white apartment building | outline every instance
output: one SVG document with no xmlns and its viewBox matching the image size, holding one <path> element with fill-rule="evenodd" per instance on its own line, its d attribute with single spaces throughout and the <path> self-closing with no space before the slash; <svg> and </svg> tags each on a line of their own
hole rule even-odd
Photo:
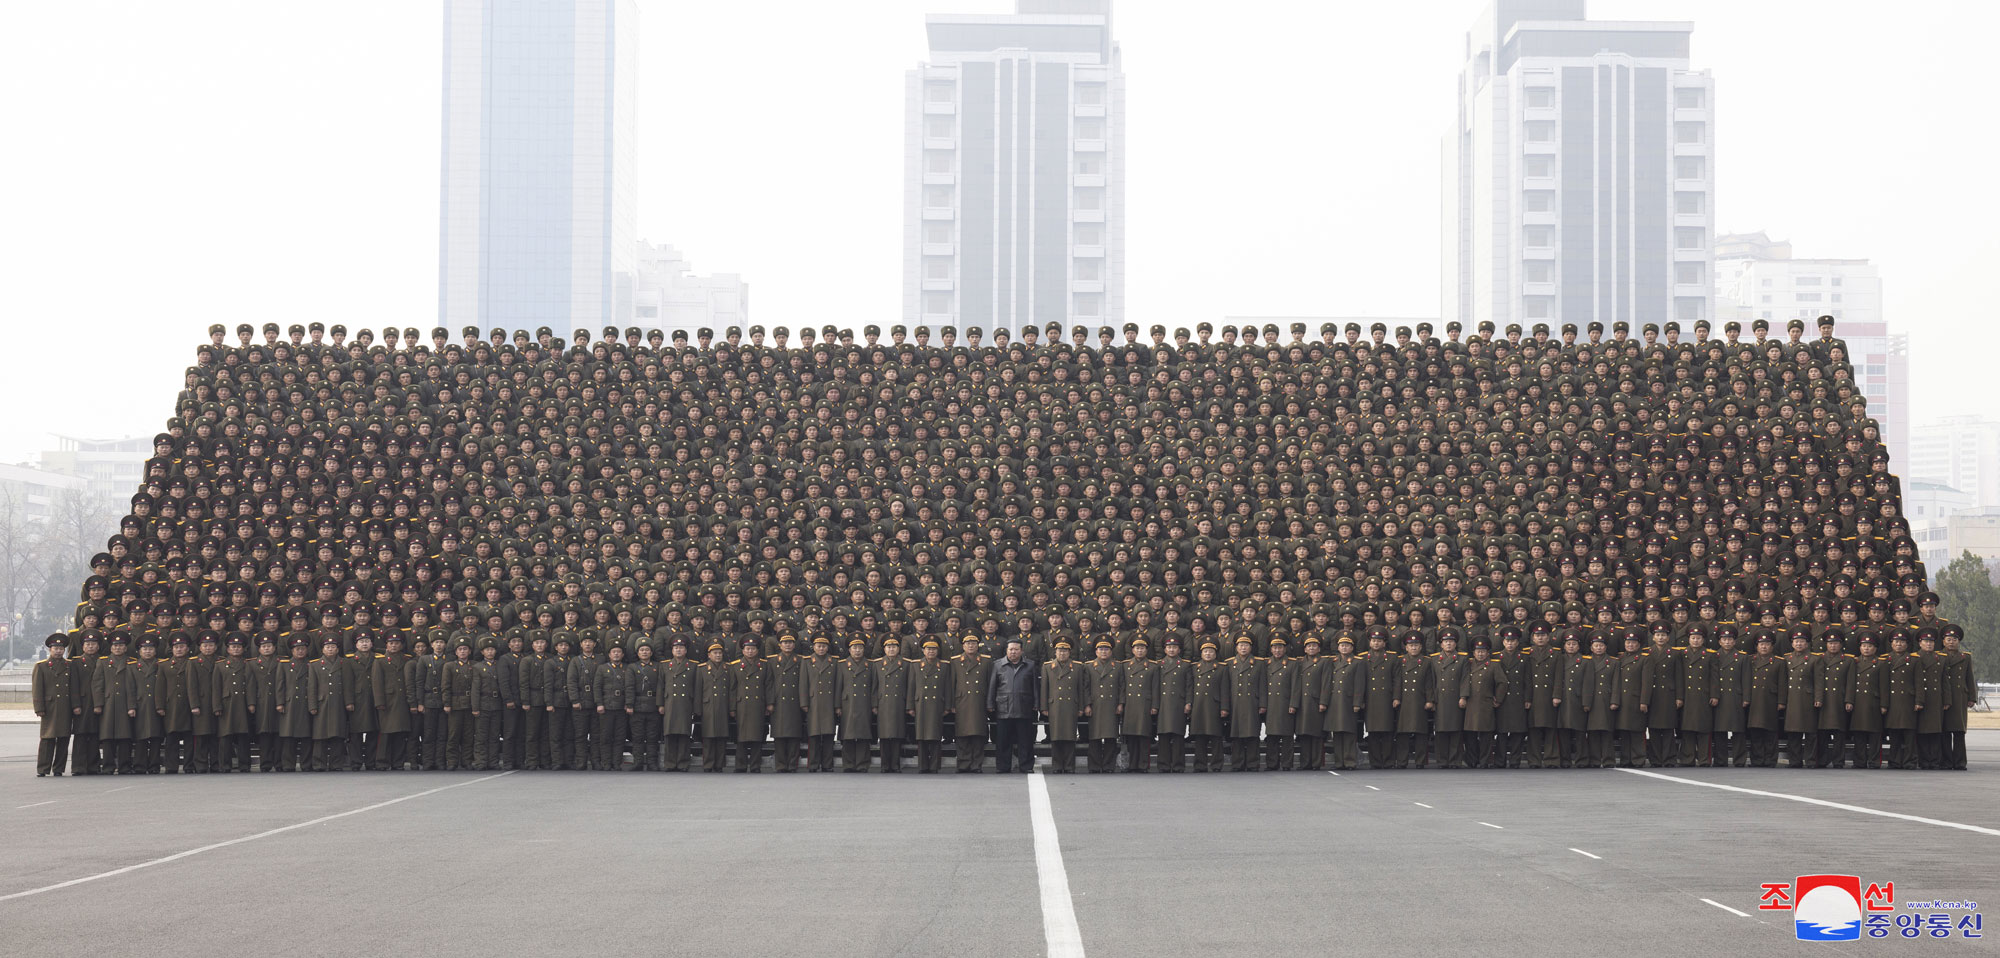
<svg viewBox="0 0 2000 958">
<path fill-rule="evenodd" d="M 907 324 L 1017 331 L 1028 323 L 1121 327 L 1124 317 L 1124 79 L 1113 35 L 1110 0 L 1017 0 L 1013 15 L 929 15 L 925 22 L 931 59 L 906 74 L 904 233 L 902 320 Z"/>
<path fill-rule="evenodd" d="M 1714 220 L 1714 86 L 1707 72 L 1689 70 L 1690 22 L 1587 21 L 1584 0 L 1494 0 L 1466 34 L 1455 121 L 1444 142 L 1442 316 L 1472 329 L 1487 320 L 1503 331 L 1509 323 L 1630 323 L 1635 332 L 1645 323 L 1692 322 L 1712 314 L 1711 240 Z"/>
</svg>

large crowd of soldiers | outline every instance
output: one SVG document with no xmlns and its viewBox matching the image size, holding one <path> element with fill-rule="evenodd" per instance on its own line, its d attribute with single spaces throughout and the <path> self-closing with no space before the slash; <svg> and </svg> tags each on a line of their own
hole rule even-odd
<svg viewBox="0 0 2000 958">
<path fill-rule="evenodd" d="M 949 744 L 962 771 L 982 769 L 989 730 L 1004 738 L 1022 703 L 993 701 L 997 675 L 1035 669 L 1027 711 L 1063 772 L 1083 742 L 1091 771 L 1254 768 L 1391 767 L 1766 764 L 1822 766 L 1960 768 L 1976 677 L 1956 626 L 1937 617 L 1884 448 L 1830 317 L 1812 339 L 1796 320 L 1782 337 L 1677 323 L 1493 330 L 1300 325 L 1150 330 L 1010 332 L 865 331 L 729 329 L 723 339 L 619 330 L 449 335 L 312 326 L 212 328 L 118 533 L 94 560 L 73 624 L 34 671 L 44 773 L 86 772 L 445 768 L 721 768 L 812 769 L 901 770 L 907 743 L 920 771 L 937 771 Z M 1007 742 L 996 768 L 1023 772 L 1035 761 Z"/>
</svg>

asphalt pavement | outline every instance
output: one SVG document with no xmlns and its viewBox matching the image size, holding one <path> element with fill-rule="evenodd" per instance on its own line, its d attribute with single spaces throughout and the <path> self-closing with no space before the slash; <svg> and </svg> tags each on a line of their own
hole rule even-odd
<svg viewBox="0 0 2000 958">
<path fill-rule="evenodd" d="M 1691 769 L 1653 777 L 1618 771 L 1414 771 L 1156 776 L 672 775 L 629 773 L 369 773 L 35 779 L 33 726 L 0 726 L 0 924 L 10 953 L 41 955 L 539 955 L 1014 955 L 1173 956 L 1248 955 L 1490 956 L 1819 954 L 1894 946 L 1797 943 L 1788 913 L 1758 911 L 1761 884 L 1827 872 L 1895 882 L 1898 899 L 2000 901 L 2000 732 L 1973 732 L 1971 772 Z M 1077 935 L 1049 937 L 1043 919 L 1052 862 L 1038 862 L 1030 795 L 1044 786 Z M 1931 943 L 1933 950 L 1994 953 L 1993 939 Z"/>
</svg>

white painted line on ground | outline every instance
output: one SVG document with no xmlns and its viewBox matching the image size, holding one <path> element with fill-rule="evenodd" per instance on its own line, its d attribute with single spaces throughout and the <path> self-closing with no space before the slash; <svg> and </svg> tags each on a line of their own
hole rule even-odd
<svg viewBox="0 0 2000 958">
<path fill-rule="evenodd" d="M 1502 829 L 1504 827 L 1488 822 L 1480 821 L 1477 823 L 1487 827 L 1498 829 Z"/>
<path fill-rule="evenodd" d="M 179 860 L 210 851 L 241 844 L 382 808 L 456 788 L 510 775 L 511 770 L 448 785 L 441 786 L 342 812 L 237 838 L 210 844 L 127 866 L 54 884 L 0 896 L 0 902 L 24 898 L 100 880 Z"/>
<path fill-rule="evenodd" d="M 1703 898 L 1699 900 L 1740 917 L 1749 917 L 1751 916 L 1747 913 L 1707 898 Z"/>
<path fill-rule="evenodd" d="M 1569 849 L 1569 850 L 1594 860 L 1601 860 L 1601 856 L 1573 847 Z"/>
<path fill-rule="evenodd" d="M 1051 958 L 1083 958 L 1084 953 L 1044 774 L 1028 775 L 1029 802 L 1047 953 Z"/>
<path fill-rule="evenodd" d="M 1338 772 L 1329 770 L 1329 774 L 1337 777 L 1341 774 Z"/>
<path fill-rule="evenodd" d="M 49 804 L 53 804 L 56 800 L 49 800 L 47 801 L 39 802 L 20 806 L 16 806 L 17 810 L 37 807 Z"/>
<path fill-rule="evenodd" d="M 138 787 L 135 784 L 121 787 L 108 790 L 101 794 L 108 794 L 122 791 Z"/>
<path fill-rule="evenodd" d="M 1765 797 L 1775 797 L 1818 806 L 1968 831 L 2000 838 L 2000 830 L 1986 827 L 1876 809 L 1786 793 L 1748 788 L 1704 781 L 1637 769 L 1621 768 L 1620 771 L 1657 779 Z"/>
<path fill-rule="evenodd" d="M 1371 785 L 1367 785 L 1363 787 L 1373 790 L 1380 791 L 1378 787 Z"/>
<path fill-rule="evenodd" d="M 1434 807 L 1421 802 L 1413 802 L 1416 806 L 1429 809 Z"/>
</svg>

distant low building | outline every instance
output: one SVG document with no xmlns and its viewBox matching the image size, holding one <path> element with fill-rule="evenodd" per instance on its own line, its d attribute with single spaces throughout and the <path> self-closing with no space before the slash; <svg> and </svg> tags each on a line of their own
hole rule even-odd
<svg viewBox="0 0 2000 958">
<path fill-rule="evenodd" d="M 1920 425 L 1912 432 L 1908 465 L 1894 470 L 1905 476 L 1949 486 L 1971 495 L 1977 509 L 2000 510 L 2000 421 L 1978 415 L 1960 415 L 1940 418 Z"/>
<path fill-rule="evenodd" d="M 143 479 L 145 462 L 152 456 L 152 438 L 143 436 L 108 440 L 95 440 L 56 435 L 57 448 L 42 452 L 40 463 L 41 471 L 84 479 L 92 496 L 122 500 L 134 494 Z"/>
<path fill-rule="evenodd" d="M 1942 569 L 1950 561 L 1948 521 L 1953 515 L 1978 510 L 1978 503 L 1974 495 L 1943 484 L 1919 479 L 1910 479 L 1903 482 L 1903 514 L 1908 519 L 1919 554 L 1927 569 L 1934 573 Z"/>
<path fill-rule="evenodd" d="M 13 518 L 32 523 L 43 522 L 52 515 L 61 496 L 67 493 L 88 490 L 88 481 L 81 477 L 56 473 L 24 465 L 0 465 L 0 513 L 11 512 Z"/>
<path fill-rule="evenodd" d="M 634 316 L 632 324 L 647 330 L 658 328 L 670 336 L 674 330 L 686 330 L 692 343 L 699 328 L 712 328 L 719 339 L 728 326 L 748 326 L 748 287 L 737 273 L 695 274 L 686 258 L 674 246 L 657 246 L 641 239 L 638 243 L 638 269 L 634 291 Z"/>
</svg>

